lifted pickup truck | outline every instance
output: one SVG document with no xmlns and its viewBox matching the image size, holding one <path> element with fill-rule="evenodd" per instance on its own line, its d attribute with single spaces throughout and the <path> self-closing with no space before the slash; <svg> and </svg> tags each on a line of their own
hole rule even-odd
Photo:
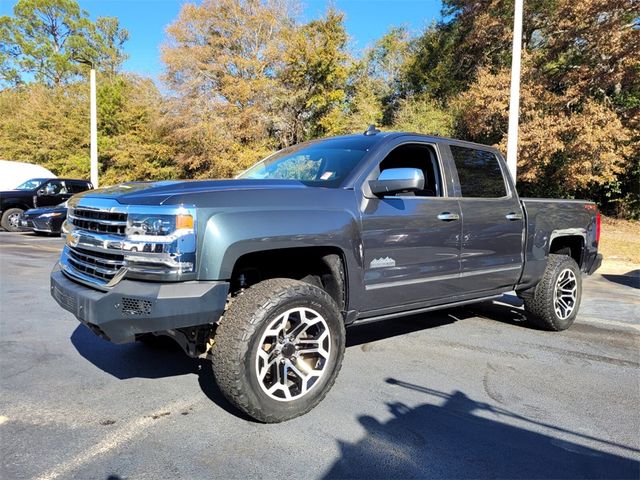
<svg viewBox="0 0 640 480">
<path fill-rule="evenodd" d="M 365 134 L 330 138 L 297 145 L 277 152 L 231 180 L 131 183 L 78 194 L 69 201 L 65 248 L 51 276 L 51 295 L 96 334 L 112 342 L 151 341 L 161 334 L 173 337 L 189 355 L 211 359 L 218 387 L 234 405 L 262 422 L 279 422 L 306 413 L 321 401 L 334 383 L 344 355 L 346 326 L 487 300 L 515 290 L 522 297 L 532 325 L 554 331 L 567 329 L 576 317 L 581 297 L 581 277 L 598 269 L 602 258 L 597 252 L 601 219 L 593 203 L 580 201 L 519 199 L 501 154 L 490 147 L 455 140 L 404 133 L 381 133 L 371 128 Z"/>
</svg>

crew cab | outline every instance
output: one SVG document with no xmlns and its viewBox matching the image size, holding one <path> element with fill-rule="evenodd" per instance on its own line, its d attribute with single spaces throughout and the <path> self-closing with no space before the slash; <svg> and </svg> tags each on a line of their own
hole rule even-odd
<svg viewBox="0 0 640 480">
<path fill-rule="evenodd" d="M 27 210 L 37 208 L 57 206 L 69 199 L 73 195 L 93 188 L 91 183 L 86 180 L 58 178 L 33 178 L 21 184 L 13 190 L 0 192 L 0 224 L 5 230 L 14 232 L 21 230 L 21 216 Z"/>
<path fill-rule="evenodd" d="M 69 202 L 65 248 L 51 275 L 51 293 L 58 303 L 98 335 L 112 342 L 152 341 L 159 336 L 172 336 L 189 355 L 211 359 L 216 382 L 226 397 L 240 409 L 262 422 L 279 422 L 306 413 L 321 401 L 335 381 L 345 350 L 345 327 L 497 298 L 512 290 L 522 297 L 531 324 L 556 331 L 568 328 L 577 316 L 582 292 L 581 276 L 595 272 L 602 260 L 597 251 L 601 220 L 593 202 L 519 198 L 501 153 L 491 147 L 444 138 L 397 132 L 383 133 L 371 128 L 363 134 L 323 139 L 286 148 L 263 160 L 231 180 L 142 182 L 125 184 L 75 195 Z"/>
</svg>

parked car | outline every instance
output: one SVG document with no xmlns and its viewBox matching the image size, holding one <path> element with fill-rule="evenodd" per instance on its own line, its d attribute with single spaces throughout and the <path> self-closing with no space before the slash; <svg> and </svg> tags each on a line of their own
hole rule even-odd
<svg viewBox="0 0 640 480">
<path fill-rule="evenodd" d="M 555 331 L 567 329 L 577 316 L 582 293 L 582 275 L 594 273 L 603 258 L 597 253 L 601 221 L 594 202 L 519 198 L 502 155 L 491 147 L 449 139 L 405 133 L 382 133 L 370 128 L 365 134 L 324 139 L 289 147 L 263 160 L 233 180 L 132 183 L 80 194 L 69 201 L 68 234 L 59 262 L 51 275 L 51 292 L 56 301 L 99 336 L 115 343 L 152 340 L 156 335 L 171 335 L 190 356 L 212 359 L 213 373 L 222 393 L 238 408 L 262 422 L 278 422 L 302 415 L 318 404 L 331 388 L 340 369 L 345 349 L 345 327 L 493 299 L 513 290 L 523 299 L 529 321 L 538 327 Z"/>
<path fill-rule="evenodd" d="M 23 183 L 14 190 L 0 192 L 0 209 L 1 215 L 0 224 L 5 230 L 14 232 L 21 230 L 20 219 L 21 215 L 28 209 L 56 206 L 66 201 L 73 195 L 93 188 L 91 182 L 76 179 L 46 178 L 34 178 Z"/>
<path fill-rule="evenodd" d="M 46 207 L 26 210 L 20 218 L 20 226 L 24 229 L 30 230 L 37 234 L 60 234 L 62 226 L 67 216 L 67 201 L 61 204 L 53 207 Z"/>
</svg>

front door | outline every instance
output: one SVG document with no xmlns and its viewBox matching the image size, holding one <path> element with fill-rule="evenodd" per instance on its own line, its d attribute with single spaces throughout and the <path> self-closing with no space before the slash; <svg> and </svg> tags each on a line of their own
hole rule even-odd
<svg viewBox="0 0 640 480">
<path fill-rule="evenodd" d="M 389 168 L 421 168 L 426 178 L 425 190 L 416 193 L 376 198 L 366 194 L 362 201 L 361 209 L 364 268 L 365 300 L 364 310 L 373 310 L 385 307 L 407 305 L 435 300 L 449 296 L 458 289 L 460 242 L 462 229 L 461 214 L 458 199 L 446 199 L 440 172 L 440 163 L 435 149 L 430 144 L 411 143 L 401 145 L 392 150 L 372 174 L 373 179 L 383 170 Z"/>
<path fill-rule="evenodd" d="M 69 199 L 72 195 L 68 190 L 63 180 L 54 179 L 49 181 L 39 188 L 37 193 L 36 202 L 37 207 L 55 206 Z"/>
</svg>

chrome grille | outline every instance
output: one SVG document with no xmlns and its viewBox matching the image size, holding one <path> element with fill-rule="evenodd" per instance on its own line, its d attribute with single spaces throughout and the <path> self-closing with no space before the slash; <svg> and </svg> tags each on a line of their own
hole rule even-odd
<svg viewBox="0 0 640 480">
<path fill-rule="evenodd" d="M 120 254 L 116 254 L 89 250 L 81 248 L 69 246 L 67 259 L 74 269 L 83 273 L 102 280 L 107 283 L 112 279 L 124 264 L 124 256 Z"/>
<path fill-rule="evenodd" d="M 79 208 L 69 209 L 68 221 L 74 226 L 79 229 L 93 232 L 120 235 L 124 235 L 127 223 L 127 214 L 125 213 L 86 209 Z"/>
</svg>

